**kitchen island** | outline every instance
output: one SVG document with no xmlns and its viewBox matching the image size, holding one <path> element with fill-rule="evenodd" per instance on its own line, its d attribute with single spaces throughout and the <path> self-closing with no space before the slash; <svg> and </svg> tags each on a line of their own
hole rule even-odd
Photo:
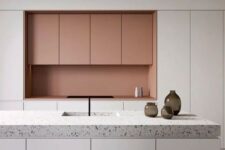
<svg viewBox="0 0 225 150">
<path fill-rule="evenodd" d="M 19 142 L 19 145 L 26 145 L 23 147 L 16 146 L 17 150 L 48 150 L 54 149 L 59 150 L 71 150 L 75 147 L 79 150 L 105 150 L 103 149 L 116 150 L 157 150 L 172 149 L 176 148 L 178 150 L 182 147 L 183 150 L 186 148 L 194 150 L 199 150 L 204 148 L 206 150 L 219 150 L 220 144 L 220 126 L 217 124 L 208 120 L 203 119 L 194 115 L 182 114 L 176 116 L 171 120 L 167 120 L 160 117 L 152 118 L 146 117 L 143 111 L 104 112 L 100 112 L 92 113 L 92 116 L 87 116 L 87 113 L 67 113 L 52 111 L 41 112 L 33 111 L 2 111 L 0 114 L 0 133 L 1 143 L 6 150 L 12 150 L 10 148 L 16 144 L 10 145 L 11 139 L 15 144 L 15 140 Z"/>
</svg>

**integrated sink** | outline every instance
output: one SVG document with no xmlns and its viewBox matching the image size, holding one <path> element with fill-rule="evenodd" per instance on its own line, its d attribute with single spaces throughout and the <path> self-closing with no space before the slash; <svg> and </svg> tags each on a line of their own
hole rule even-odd
<svg viewBox="0 0 225 150">
<path fill-rule="evenodd" d="M 120 113 L 116 112 L 92 112 L 90 116 L 120 116 Z M 63 111 L 62 116 L 89 116 L 87 112 L 64 112 Z"/>
<path fill-rule="evenodd" d="M 84 112 L 63 112 L 62 116 L 88 116 L 88 113 Z"/>
</svg>

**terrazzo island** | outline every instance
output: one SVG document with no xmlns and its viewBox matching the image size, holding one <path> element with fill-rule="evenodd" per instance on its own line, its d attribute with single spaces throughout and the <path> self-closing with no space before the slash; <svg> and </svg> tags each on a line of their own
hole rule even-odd
<svg viewBox="0 0 225 150">
<path fill-rule="evenodd" d="M 74 139 L 72 140 L 80 139 L 84 140 L 88 139 L 93 141 L 95 139 L 101 139 L 105 140 L 110 139 L 128 139 L 132 140 L 145 139 L 153 141 L 154 145 L 156 145 L 156 140 L 163 139 L 173 139 L 186 140 L 191 139 L 194 141 L 207 140 L 201 144 L 204 145 L 212 142 L 209 147 L 217 150 L 219 146 L 220 126 L 217 124 L 208 120 L 203 119 L 194 115 L 180 114 L 179 116 L 175 116 L 172 120 L 167 120 L 160 117 L 152 118 L 146 117 L 143 111 L 101 112 L 92 113 L 89 117 L 87 113 L 54 112 L 20 111 L 2 111 L 0 114 L 0 139 L 27 139 L 29 144 L 29 139 L 33 140 L 40 139 Z M 199 149 L 199 142 L 197 142 L 197 146 Z M 190 144 L 186 141 L 184 142 Z M 104 140 L 103 145 L 104 147 Z"/>
<path fill-rule="evenodd" d="M 92 113 L 92 116 L 87 116 L 87 113 L 68 113 L 63 116 L 63 112 L 40 112 L 30 111 L 18 112 L 14 111 L 10 112 L 6 112 L 2 111 L 4 112 L 0 112 L 0 138 L 38 138 L 42 137 L 49 138 L 100 138 L 104 137 L 111 138 L 133 138 L 131 137 L 140 138 L 216 138 L 220 136 L 220 126 L 215 123 L 198 117 L 194 115 L 189 115 L 181 114 L 180 116 L 176 116 L 171 120 L 167 120 L 160 117 L 154 118 L 146 117 L 143 112 L 110 112 Z"/>
</svg>

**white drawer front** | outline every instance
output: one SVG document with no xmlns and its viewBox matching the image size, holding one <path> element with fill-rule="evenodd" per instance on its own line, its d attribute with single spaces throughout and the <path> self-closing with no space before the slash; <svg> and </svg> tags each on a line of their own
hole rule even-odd
<svg viewBox="0 0 225 150">
<path fill-rule="evenodd" d="M 57 103 L 54 101 L 33 101 L 31 102 L 24 102 L 24 110 L 30 110 L 45 111 L 51 111 L 55 110 L 56 112 L 57 108 Z"/>
<path fill-rule="evenodd" d="M 58 104 L 58 110 L 61 111 L 68 111 L 83 112 L 88 112 L 88 99 L 79 99 L 81 100 L 67 101 L 59 101 Z"/>
<path fill-rule="evenodd" d="M 28 139 L 27 142 L 27 150 L 90 150 L 90 139 Z"/>
</svg>

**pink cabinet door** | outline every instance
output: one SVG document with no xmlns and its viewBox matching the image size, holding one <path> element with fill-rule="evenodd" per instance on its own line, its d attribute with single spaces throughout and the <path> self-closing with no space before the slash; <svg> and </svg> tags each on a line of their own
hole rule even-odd
<svg viewBox="0 0 225 150">
<path fill-rule="evenodd" d="M 60 17 L 60 64 L 90 64 L 90 15 L 88 14 L 61 14 Z"/>
<path fill-rule="evenodd" d="M 119 14 L 95 14 L 91 15 L 91 64 L 121 64 L 121 15 Z"/>
<path fill-rule="evenodd" d="M 152 14 L 123 14 L 122 17 L 122 64 L 152 64 L 152 60 L 153 36 L 152 31 L 153 33 L 153 18 Z"/>
<path fill-rule="evenodd" d="M 59 15 L 55 14 L 29 14 L 28 17 L 28 46 L 29 64 L 58 64 L 59 62 Z"/>
</svg>

